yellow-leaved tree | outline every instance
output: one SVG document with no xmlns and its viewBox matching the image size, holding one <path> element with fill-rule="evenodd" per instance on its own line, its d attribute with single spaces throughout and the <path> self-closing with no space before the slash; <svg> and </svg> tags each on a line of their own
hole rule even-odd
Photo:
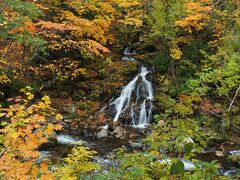
<svg viewBox="0 0 240 180">
<path fill-rule="evenodd" d="M 90 175 L 90 178 L 93 174 L 95 169 L 96 170 L 99 170 L 100 168 L 101 167 L 97 164 L 91 161 L 96 152 L 84 147 L 79 146 L 72 148 L 72 153 L 67 156 L 69 157 L 64 158 L 64 164 L 57 169 L 57 177 L 63 180 L 67 179 L 70 180 L 75 180 L 83 178 L 85 176 Z"/>
<path fill-rule="evenodd" d="M 55 174 L 49 171 L 47 162 L 43 162 L 37 163 L 39 156 L 38 148 L 43 144 L 47 142 L 47 138 L 52 135 L 53 131 L 57 130 L 61 130 L 62 126 L 57 121 L 61 119 L 63 117 L 59 114 L 55 114 L 53 109 L 50 107 L 51 103 L 48 96 L 44 96 L 41 100 L 35 103 L 31 103 L 34 97 L 30 92 L 31 88 L 28 87 L 22 91 L 25 94 L 26 98 L 19 96 L 8 100 L 15 102 L 7 108 L 0 108 L 1 127 L 0 132 L 0 174 L 3 179 L 19 179 L 24 180 L 41 178 L 42 179 L 54 179 Z M 49 117 L 54 117 L 58 120 L 54 123 L 49 122 Z"/>
<path fill-rule="evenodd" d="M 194 37 L 191 35 L 195 32 L 201 31 L 205 27 L 209 25 L 210 15 L 211 12 L 213 8 L 210 0 L 202 0 L 194 1 L 194 2 L 190 0 L 185 2 L 186 14 L 183 18 L 179 18 L 181 19 L 175 21 L 175 25 L 174 26 L 180 30 L 177 31 L 181 32 L 182 30 L 186 33 L 178 33 L 181 34 L 185 34 L 176 36 L 176 38 L 172 43 L 170 50 L 171 54 L 170 54 L 172 58 L 176 60 L 181 59 L 183 53 L 182 52 L 179 46 L 180 43 L 188 43 L 194 40 Z"/>
</svg>

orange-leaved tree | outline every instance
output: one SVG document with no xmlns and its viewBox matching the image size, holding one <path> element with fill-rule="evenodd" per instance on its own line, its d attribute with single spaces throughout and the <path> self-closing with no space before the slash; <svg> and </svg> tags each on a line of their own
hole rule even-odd
<svg viewBox="0 0 240 180">
<path fill-rule="evenodd" d="M 67 0 L 61 1 L 57 0 L 53 1 L 44 0 L 40 2 L 36 2 L 37 6 L 44 12 L 44 17 L 35 23 L 36 29 L 36 34 L 43 38 L 48 42 L 47 44 L 49 56 L 44 58 L 39 57 L 37 62 L 42 61 L 44 65 L 39 66 L 37 72 L 42 71 L 47 72 L 47 70 L 56 75 L 58 79 L 63 80 L 86 75 L 87 71 L 88 65 L 92 63 L 99 63 L 99 58 L 104 59 L 105 55 L 110 53 L 111 46 L 118 44 L 120 36 L 124 36 L 126 30 L 133 29 L 142 25 L 143 21 L 142 20 L 143 11 L 141 9 L 141 0 L 132 0 L 128 1 L 124 0 L 119 1 L 115 0 L 108 0 L 104 1 L 96 0 L 89 1 L 79 0 Z"/>
<path fill-rule="evenodd" d="M 50 107 L 51 103 L 49 97 L 45 96 L 38 102 L 32 103 L 34 95 L 30 93 L 30 87 L 28 87 L 22 91 L 25 94 L 26 98 L 19 96 L 10 100 L 15 102 L 15 103 L 6 108 L 0 108 L 1 127 L 0 134 L 1 151 L 0 154 L 0 173 L 3 178 L 8 179 L 35 179 L 39 178 L 44 179 L 54 179 L 54 173 L 50 172 L 48 168 L 48 164 L 45 162 L 37 162 L 39 155 L 38 148 L 43 144 L 47 142 L 47 138 L 52 135 L 53 131 L 57 130 L 61 130 L 62 126 L 58 121 L 63 117 L 59 114 L 55 114 L 53 109 Z M 54 118 L 56 122 L 49 122 L 50 117 Z"/>
</svg>

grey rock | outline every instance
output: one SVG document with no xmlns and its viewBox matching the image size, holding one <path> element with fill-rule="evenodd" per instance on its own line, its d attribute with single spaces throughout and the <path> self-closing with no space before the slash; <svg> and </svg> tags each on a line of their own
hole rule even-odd
<svg viewBox="0 0 240 180">
<path fill-rule="evenodd" d="M 216 150 L 215 153 L 216 156 L 219 157 L 223 157 L 224 156 L 224 152 L 222 151 Z"/>
<path fill-rule="evenodd" d="M 69 123 L 73 122 L 75 120 L 71 119 L 64 119 L 64 122 Z"/>
<path fill-rule="evenodd" d="M 143 144 L 139 142 L 134 142 L 130 140 L 128 141 L 130 146 L 134 149 L 139 149 L 143 148 Z"/>
<path fill-rule="evenodd" d="M 225 172 L 224 172 L 223 176 L 224 176 L 230 177 L 235 175 L 239 172 L 237 170 L 229 170 Z"/>
<path fill-rule="evenodd" d="M 76 113 L 76 106 L 72 105 L 68 105 L 70 106 L 63 107 L 63 110 L 65 113 L 72 114 Z"/>
<path fill-rule="evenodd" d="M 126 132 L 127 131 L 120 126 L 119 126 L 113 131 L 113 135 L 114 133 L 116 138 L 120 138 L 124 136 Z"/>
<path fill-rule="evenodd" d="M 124 56 L 123 58 L 122 56 L 122 60 L 125 61 L 135 61 L 135 59 L 131 57 Z"/>
<path fill-rule="evenodd" d="M 108 130 L 107 129 L 103 129 L 98 133 L 97 134 L 97 139 L 105 138 L 108 137 Z"/>
<path fill-rule="evenodd" d="M 184 169 L 187 171 L 191 171 L 196 169 L 196 167 L 191 161 L 183 159 L 181 159 L 181 160 L 184 165 Z"/>
<path fill-rule="evenodd" d="M 240 157 L 240 150 L 233 150 L 235 151 L 231 151 L 229 152 L 231 156 L 236 156 Z"/>
</svg>

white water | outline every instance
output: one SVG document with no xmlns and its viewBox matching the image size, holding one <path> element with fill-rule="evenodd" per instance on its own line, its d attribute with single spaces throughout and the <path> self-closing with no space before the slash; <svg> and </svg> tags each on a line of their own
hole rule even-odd
<svg viewBox="0 0 240 180">
<path fill-rule="evenodd" d="M 136 53 L 134 50 L 133 52 L 130 46 L 127 46 L 129 47 L 125 48 L 124 53 L 124 55 L 135 55 Z"/>
<path fill-rule="evenodd" d="M 129 106 L 131 99 L 132 92 L 135 90 L 135 86 L 138 79 L 138 76 L 134 78 L 128 85 L 124 87 L 121 93 L 120 97 L 118 97 L 115 101 L 110 104 L 115 106 L 115 108 L 116 112 L 117 112 L 115 116 L 114 121 L 118 121 L 120 114 L 126 110 Z"/>
<path fill-rule="evenodd" d="M 114 106 L 115 112 L 115 116 L 113 120 L 118 121 L 122 114 L 126 112 L 127 111 L 129 111 L 129 117 L 132 121 L 131 124 L 133 127 L 142 128 L 146 127 L 150 122 L 152 116 L 153 104 L 152 102 L 154 97 L 153 89 L 152 84 L 146 77 L 152 71 L 148 71 L 146 67 L 142 66 L 141 68 L 141 72 L 131 81 L 125 86 L 123 88 L 120 95 L 116 100 L 109 104 Z M 136 97 L 136 99 L 134 102 L 134 97 Z"/>
<path fill-rule="evenodd" d="M 39 163 L 47 159 L 52 156 L 52 155 L 50 151 L 39 151 L 40 154 L 38 159 L 37 162 Z"/>
<path fill-rule="evenodd" d="M 60 135 L 57 135 L 57 142 L 60 144 L 66 144 L 64 145 L 68 144 L 72 144 L 76 143 L 81 142 L 81 141 L 74 138 L 69 135 L 62 134 L 58 134 Z"/>
<path fill-rule="evenodd" d="M 131 50 L 131 48 L 129 45 L 124 51 L 124 56 L 122 58 L 123 61 L 134 61 L 136 60 L 132 57 L 131 56 L 136 54 L 136 52 Z"/>
</svg>

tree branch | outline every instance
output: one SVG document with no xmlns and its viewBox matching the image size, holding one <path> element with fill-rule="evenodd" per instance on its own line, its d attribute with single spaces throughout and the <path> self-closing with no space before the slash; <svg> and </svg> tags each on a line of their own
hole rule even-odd
<svg viewBox="0 0 240 180">
<path fill-rule="evenodd" d="M 0 153 L 0 157 L 6 152 L 7 148 L 4 148 Z"/>
<path fill-rule="evenodd" d="M 238 88 L 236 91 L 235 95 L 232 100 L 229 106 L 228 111 L 230 111 L 235 100 L 240 90 L 240 84 Z"/>
<path fill-rule="evenodd" d="M 7 1 L 4 1 L 3 6 L 0 10 L 0 14 L 3 12 L 7 5 Z"/>
</svg>

